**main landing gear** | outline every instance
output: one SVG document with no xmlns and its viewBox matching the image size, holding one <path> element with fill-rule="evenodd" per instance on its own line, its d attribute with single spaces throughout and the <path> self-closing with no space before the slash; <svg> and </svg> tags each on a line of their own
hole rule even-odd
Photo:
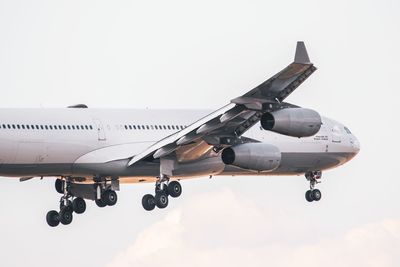
<svg viewBox="0 0 400 267">
<path fill-rule="evenodd" d="M 49 226 L 54 227 L 59 225 L 59 223 L 64 224 L 62 225 L 67 225 L 71 223 L 73 219 L 73 211 L 77 214 L 81 214 L 85 212 L 86 208 L 86 203 L 84 199 L 79 197 L 75 197 L 71 194 L 70 189 L 70 182 L 58 179 L 57 179 L 55 183 L 55 188 L 57 192 L 64 195 L 60 198 L 60 211 L 52 210 L 47 213 L 46 220 Z"/>
<path fill-rule="evenodd" d="M 67 225 L 71 223 L 73 219 L 73 213 L 79 214 L 83 214 L 86 210 L 86 204 L 85 200 L 81 197 L 76 197 L 71 191 L 71 182 L 67 179 L 65 180 L 57 179 L 55 183 L 55 188 L 58 193 L 63 194 L 60 199 L 59 211 L 53 210 L 49 211 L 46 216 L 46 220 L 49 226 L 54 227 L 58 226 L 60 224 Z M 98 207 L 112 206 L 117 203 L 117 196 L 116 192 L 111 189 L 105 182 L 99 182 L 95 184 L 96 191 L 95 196 L 95 201 Z"/>
<path fill-rule="evenodd" d="M 169 202 L 168 197 L 169 196 L 176 198 L 180 196 L 182 192 L 182 187 L 178 181 L 172 181 L 170 182 L 168 177 L 162 174 L 158 179 L 156 183 L 155 191 L 155 195 L 147 194 L 143 196 L 142 201 L 142 205 L 145 210 L 150 211 L 157 207 L 163 209 L 167 207 Z"/>
<path fill-rule="evenodd" d="M 319 183 L 322 176 L 322 172 L 320 171 L 310 171 L 305 174 L 306 179 L 310 182 L 310 190 L 306 191 L 305 196 L 306 200 L 309 202 L 318 201 L 321 199 L 322 195 L 320 190 L 316 189 L 315 190 L 315 185 Z"/>
</svg>

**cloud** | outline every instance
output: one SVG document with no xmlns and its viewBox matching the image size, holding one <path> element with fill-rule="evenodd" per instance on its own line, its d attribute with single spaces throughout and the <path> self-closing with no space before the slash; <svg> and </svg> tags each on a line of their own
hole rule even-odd
<svg viewBox="0 0 400 267">
<path fill-rule="evenodd" d="M 170 211 L 166 217 L 143 230 L 137 237 L 132 246 L 117 255 L 106 267 L 125 267 L 138 266 L 145 267 L 162 266 L 166 267 L 173 266 L 253 266 L 322 266 L 326 267 L 335 266 L 400 266 L 400 220 L 389 220 L 358 226 L 336 237 L 327 236 L 315 236 L 304 221 L 297 220 L 273 207 L 266 207 L 225 189 L 226 190 L 194 196 L 180 207 Z"/>
</svg>

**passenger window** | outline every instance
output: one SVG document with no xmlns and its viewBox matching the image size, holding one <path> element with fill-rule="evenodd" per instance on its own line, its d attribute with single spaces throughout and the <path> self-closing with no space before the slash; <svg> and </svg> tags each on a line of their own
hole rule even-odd
<svg viewBox="0 0 400 267">
<path fill-rule="evenodd" d="M 12 128 L 15 129 L 16 129 L 16 127 L 13 123 Z"/>
<path fill-rule="evenodd" d="M 30 126 L 28 125 L 25 126 L 27 127 L 25 128 L 30 129 Z"/>
<path fill-rule="evenodd" d="M 68 130 L 72 129 L 71 128 L 70 125 L 67 126 Z"/>
<path fill-rule="evenodd" d="M 11 129 L 11 125 L 7 124 L 9 125 L 7 125 L 8 129 Z"/>
<path fill-rule="evenodd" d="M 39 129 L 39 125 L 36 125 L 36 129 L 40 130 Z"/>
<path fill-rule="evenodd" d="M 7 125 L 3 124 L 3 128 L 6 128 L 6 126 Z"/>
<path fill-rule="evenodd" d="M 17 125 L 17 129 L 20 129 L 20 125 Z"/>
<path fill-rule="evenodd" d="M 90 124 L 89 128 L 92 130 L 93 128 Z"/>
<path fill-rule="evenodd" d="M 20 128 L 25 129 L 25 126 L 23 125 L 20 126 L 22 127 Z"/>
<path fill-rule="evenodd" d="M 133 124 L 133 129 L 136 130 L 136 126 L 134 125 Z"/>
<path fill-rule="evenodd" d="M 169 131 L 171 129 L 172 128 L 168 125 L 167 127 Z"/>
<path fill-rule="evenodd" d="M 127 124 L 126 126 L 125 124 L 125 129 L 128 130 Z"/>
<path fill-rule="evenodd" d="M 156 130 L 158 130 L 158 126 L 156 125 L 154 126 Z"/>
<path fill-rule="evenodd" d="M 71 126 L 72 130 L 75 130 L 75 126 L 73 125 Z"/>
<path fill-rule="evenodd" d="M 52 130 L 53 129 L 51 125 L 49 125 L 49 129 Z"/>
</svg>

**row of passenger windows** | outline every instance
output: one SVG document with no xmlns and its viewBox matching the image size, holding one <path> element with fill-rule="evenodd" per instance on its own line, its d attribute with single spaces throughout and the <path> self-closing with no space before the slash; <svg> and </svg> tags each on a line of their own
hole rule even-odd
<svg viewBox="0 0 400 267">
<path fill-rule="evenodd" d="M 94 129 L 92 125 L 40 125 L 8 124 L 0 124 L 0 129 L 11 129 L 34 130 L 92 130 Z M 186 128 L 186 126 L 178 125 L 125 125 L 125 130 L 180 130 Z"/>
<path fill-rule="evenodd" d="M 82 130 L 92 130 L 94 126 L 88 125 L 30 125 L 10 124 L 2 124 L 1 126 L 0 124 L 0 128 L 5 129 L 21 129 L 26 130 L 24 129 L 33 130 Z"/>
<path fill-rule="evenodd" d="M 128 130 L 139 130 L 141 129 L 146 130 L 144 129 L 151 130 L 181 130 L 187 127 L 188 126 L 176 125 L 125 125 L 125 129 Z"/>
</svg>

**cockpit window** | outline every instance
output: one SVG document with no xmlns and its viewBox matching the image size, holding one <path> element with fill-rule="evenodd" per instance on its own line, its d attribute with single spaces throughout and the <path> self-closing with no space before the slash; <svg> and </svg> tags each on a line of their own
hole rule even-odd
<svg viewBox="0 0 400 267">
<path fill-rule="evenodd" d="M 346 127 L 344 127 L 344 129 L 347 133 L 348 134 L 352 134 L 350 130 Z"/>
</svg>

